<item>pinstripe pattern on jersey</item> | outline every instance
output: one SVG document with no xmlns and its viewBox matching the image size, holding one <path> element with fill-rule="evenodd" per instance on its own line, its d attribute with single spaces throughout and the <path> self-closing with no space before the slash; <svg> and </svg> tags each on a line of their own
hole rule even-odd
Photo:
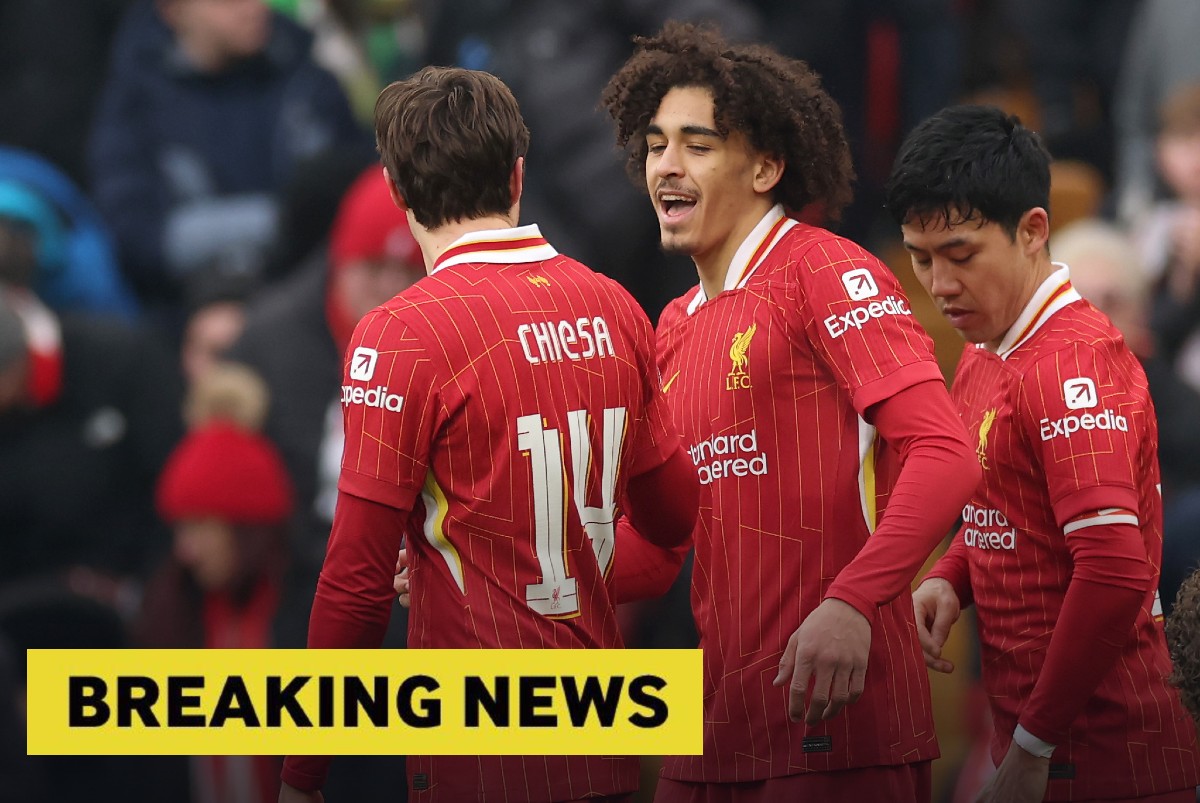
<svg viewBox="0 0 1200 803">
<path fill-rule="evenodd" d="M 379 352 L 371 387 L 382 385 L 405 399 L 399 412 L 349 404 L 344 409 L 347 436 L 343 460 L 342 488 L 395 507 L 413 506 L 407 532 L 412 590 L 408 644 L 414 648 L 617 648 L 623 644 L 601 565 L 575 506 L 572 477 L 562 477 L 563 564 L 574 582 L 578 611 L 566 617 L 537 614 L 526 601 L 527 587 L 542 580 L 531 523 L 534 517 L 530 454 L 518 448 L 517 418 L 537 415 L 545 432 L 578 430 L 596 459 L 582 461 L 587 475 L 578 492 L 591 506 L 623 498 L 628 477 L 659 465 L 678 447 L 664 402 L 657 393 L 653 330 L 634 300 L 614 282 L 553 251 L 532 227 L 465 237 L 439 261 L 437 271 L 363 318 L 349 348 L 368 347 Z M 637 787 L 638 761 L 624 756 L 413 756 L 409 759 L 410 801 L 472 800 L 550 802 L 626 792 Z M 590 320 L 604 317 L 613 342 L 612 357 L 531 363 L 516 332 L 527 322 Z M 610 488 L 597 465 L 605 459 L 618 465 Z M 604 454 L 606 426 L 613 430 L 614 450 Z M 624 410 L 625 430 L 620 425 L 612 410 Z M 568 459 L 562 471 L 576 471 Z"/>
<path fill-rule="evenodd" d="M 860 437 L 860 415 L 871 404 L 918 381 L 939 377 L 928 337 L 908 314 L 885 315 L 835 339 L 822 321 L 871 300 L 851 300 L 843 274 L 866 268 L 879 288 L 879 298 L 903 295 L 895 278 L 873 255 L 831 233 L 790 220 L 781 226 L 777 210 L 764 219 L 739 250 L 730 274 L 748 266 L 743 275 L 710 301 L 694 290 L 669 305 L 659 325 L 660 374 L 671 382 L 666 398 L 703 481 L 693 580 L 693 609 L 705 652 L 705 754 L 701 757 L 669 757 L 663 767 L 667 778 L 695 781 L 729 782 L 924 760 L 938 754 L 930 709 L 928 677 L 917 642 L 909 593 L 882 607 L 873 638 L 864 697 L 829 722 L 810 728 L 788 721 L 785 689 L 772 686 L 780 655 L 791 634 L 869 537 L 870 504 L 884 515 L 899 463 L 891 447 Z M 735 369 L 729 346 L 754 327 L 745 355 L 749 385 L 726 381 Z M 827 737 L 832 749 L 827 752 L 805 750 L 805 737 Z M 755 266 L 749 262 L 761 242 L 770 244 Z"/>
<path fill-rule="evenodd" d="M 1016 726 L 1023 702 L 1029 699 L 1057 621 L 1072 569 L 1068 538 L 1077 528 L 1117 521 L 1138 527 L 1156 574 L 1161 563 L 1162 541 L 1156 423 L 1143 369 L 1108 320 L 1084 300 L 1045 303 L 1068 277 L 1064 266 L 1041 287 L 1023 317 L 1034 326 L 999 357 L 983 349 L 966 349 L 952 385 L 952 395 L 966 423 L 974 431 L 993 410 L 987 439 L 981 442 L 985 479 L 970 503 L 978 522 L 999 522 L 994 529 L 1011 531 L 1011 539 L 974 538 L 978 546 L 968 547 L 970 578 L 979 621 L 983 675 L 996 730 L 992 758 L 999 761 Z M 1195 728 L 1165 680 L 1170 671 L 1156 591 L 1150 591 L 1120 659 L 1071 728 L 1068 741 L 1058 747 L 1052 762 L 1074 766 L 1074 780 L 1050 780 L 1047 800 L 1069 800 L 1142 796 L 1195 786 L 1200 777 Z M 1064 383 L 1083 376 L 1094 382 L 1098 398 L 1093 413 L 1108 407 L 1126 418 L 1129 430 L 1091 428 L 1043 439 L 1042 422 L 1081 412 L 1067 407 Z"/>
</svg>

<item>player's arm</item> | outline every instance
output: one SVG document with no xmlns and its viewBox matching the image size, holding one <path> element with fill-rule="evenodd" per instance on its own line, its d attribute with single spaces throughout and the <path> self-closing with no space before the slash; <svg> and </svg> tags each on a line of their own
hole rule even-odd
<svg viewBox="0 0 1200 803">
<path fill-rule="evenodd" d="M 416 334 L 404 324 L 402 316 L 376 311 L 359 321 L 347 352 L 350 356 L 343 374 L 343 412 L 345 439 L 334 519 L 310 617 L 308 640 L 309 649 L 350 648 L 379 648 L 390 618 L 395 563 L 411 511 L 426 476 L 433 428 L 437 378 Z M 323 787 L 330 763 L 330 758 L 290 756 L 285 760 L 281 780 L 294 790 L 313 792 Z M 372 384 L 399 400 L 383 406 L 367 404 L 364 389 Z"/>
<path fill-rule="evenodd" d="M 626 493 L 626 514 L 616 522 L 616 541 L 613 566 L 609 576 L 610 589 L 615 602 L 624 603 L 661 596 L 667 592 L 676 579 L 691 545 L 691 537 L 698 513 L 699 487 L 694 468 L 684 449 L 680 446 L 666 462 L 631 479 Z"/>
<path fill-rule="evenodd" d="M 969 569 L 968 549 L 963 539 L 964 526 L 958 529 L 945 553 L 937 560 L 922 582 L 938 579 L 945 581 L 949 586 L 961 607 L 966 608 L 973 604 L 973 590 L 971 584 Z"/>
<path fill-rule="evenodd" d="M 697 474 L 674 425 L 660 383 L 656 355 L 655 335 L 645 314 L 626 293 L 633 330 L 636 334 L 636 353 L 642 376 L 642 414 L 633 424 L 626 486 L 622 504 L 625 514 L 616 523 L 614 561 L 607 579 L 614 602 L 621 603 L 662 596 L 676 579 L 688 550 L 698 513 L 700 488 Z"/>
<path fill-rule="evenodd" d="M 810 724 L 831 717 L 862 694 L 876 608 L 905 589 L 927 556 L 943 537 L 980 476 L 962 425 L 954 412 L 932 352 L 932 342 L 913 317 L 897 279 L 880 261 L 858 246 L 838 239 L 805 256 L 797 276 L 797 321 L 804 329 L 795 336 L 803 338 L 852 397 L 854 406 L 901 455 L 903 468 L 883 519 L 857 557 L 841 571 L 821 604 L 803 621 L 787 643 L 775 683 L 781 686 L 790 674 L 789 716 L 799 720 L 811 676 L 812 694 L 805 718 Z M 883 298 L 891 300 L 857 326 L 838 323 Z"/>
<path fill-rule="evenodd" d="M 960 616 L 962 609 L 973 603 L 973 593 L 971 589 L 967 548 L 962 535 L 964 527 L 960 527 L 946 552 L 935 564 L 913 594 L 914 616 L 926 666 L 936 671 L 948 674 L 954 670 L 954 663 L 942 657 L 942 651 L 951 629 Z"/>
<path fill-rule="evenodd" d="M 1028 752 L 1048 759 L 1055 746 L 1065 741 L 1068 729 L 1106 674 L 1111 671 L 1131 637 L 1136 620 L 1153 582 L 1154 572 L 1147 557 L 1136 513 L 1124 507 L 1085 512 L 1069 521 L 1063 529 L 1074 567 L 1039 677 L 1018 721 L 1014 740 Z"/>
<path fill-rule="evenodd" d="M 1042 359 L 1023 381 L 1017 409 L 1043 471 L 1056 523 L 1060 526 L 1072 560 L 1072 573 L 1036 684 L 1019 715 L 1013 747 L 1047 761 L 1106 674 L 1112 670 L 1132 636 L 1134 624 L 1157 576 L 1141 535 L 1136 455 L 1153 414 L 1129 388 L 1135 384 L 1125 368 L 1110 364 L 1111 354 L 1080 345 L 1069 351 Z M 1043 428 L 1042 421 L 1066 420 L 1081 393 L 1093 395 L 1091 407 L 1116 410 L 1129 417 L 1124 428 L 1079 430 L 1070 437 Z"/>
<path fill-rule="evenodd" d="M 790 677 L 789 714 L 797 722 L 802 716 L 810 725 L 833 716 L 863 693 L 873 623 L 879 606 L 889 602 L 910 585 L 920 567 L 947 532 L 980 479 L 980 470 L 961 423 L 940 380 L 927 380 L 907 387 L 873 405 L 867 412 L 882 437 L 896 447 L 903 464 L 882 521 L 857 556 L 838 575 L 820 606 L 809 615 L 789 640 L 774 684 L 781 685 Z M 806 712 L 804 702 L 812 678 L 812 694 Z"/>
<path fill-rule="evenodd" d="M 1122 519 L 1137 519 L 1128 509 L 1107 509 L 1083 514 L 1069 521 L 1064 529 L 1074 563 L 1074 570 L 1035 687 L 1019 718 L 1010 746 L 996 773 L 980 795 L 980 801 L 1040 800 L 1047 785 L 1050 759 L 1057 745 L 1065 740 L 1070 727 L 1104 677 L 1113 668 L 1130 639 L 1140 609 L 1154 580 L 1138 526 Z"/>
<path fill-rule="evenodd" d="M 683 447 L 678 445 L 665 461 L 651 469 L 631 477 L 626 492 L 626 511 L 633 528 L 654 544 L 667 548 L 687 546 L 697 519 L 699 503 L 699 483 L 693 464 Z"/>
<path fill-rule="evenodd" d="M 410 509 L 399 509 L 344 492 L 339 493 L 325 561 L 318 582 L 310 618 L 307 647 L 311 649 L 374 649 L 381 645 L 390 619 L 394 567 Z M 312 793 L 322 789 L 328 774 L 331 759 L 326 756 L 290 756 L 285 759 L 281 776 L 284 784 L 293 790 Z"/>
<path fill-rule="evenodd" d="M 847 603 L 873 623 L 879 606 L 886 604 L 910 586 L 919 569 L 948 532 L 981 479 L 981 471 L 962 424 L 941 381 L 929 381 L 913 385 L 879 402 L 868 413 L 880 436 L 894 447 L 902 460 L 900 473 L 881 521 L 858 555 L 840 572 L 825 596 Z"/>
</svg>

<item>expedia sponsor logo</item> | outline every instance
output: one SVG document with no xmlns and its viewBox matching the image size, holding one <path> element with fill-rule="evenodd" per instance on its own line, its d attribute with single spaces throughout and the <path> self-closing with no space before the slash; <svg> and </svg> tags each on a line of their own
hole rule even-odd
<svg viewBox="0 0 1200 803">
<path fill-rule="evenodd" d="M 878 294 L 878 287 L 871 272 L 865 268 L 858 268 L 841 274 L 841 280 L 851 299 L 857 301 L 872 297 Z"/>
<path fill-rule="evenodd" d="M 1087 377 L 1078 377 L 1064 381 L 1063 389 L 1064 399 L 1067 408 L 1072 410 L 1092 408 L 1098 406 L 1099 402 L 1094 380 Z"/>
<path fill-rule="evenodd" d="M 887 315 L 912 315 L 911 311 L 905 299 L 890 295 L 881 301 L 873 301 L 868 304 L 855 307 L 841 315 L 830 315 L 823 322 L 831 337 L 837 339 L 852 329 L 860 330 L 869 322 Z"/>
<path fill-rule="evenodd" d="M 357 347 L 352 355 L 350 367 L 350 378 L 359 381 L 369 381 L 373 376 L 379 353 L 374 349 L 367 347 Z"/>
<path fill-rule="evenodd" d="M 383 409 L 393 412 L 397 412 L 401 410 L 404 399 L 401 395 L 390 393 L 388 387 L 380 385 L 369 389 L 359 386 L 343 386 L 341 388 L 341 401 L 343 405 L 359 404 L 369 407 Z"/>
<path fill-rule="evenodd" d="M 1081 431 L 1102 430 L 1115 430 L 1128 433 L 1128 422 L 1125 416 L 1121 415 L 1110 409 L 1106 409 L 1098 413 L 1084 413 L 1080 415 L 1069 415 L 1057 420 L 1051 420 L 1043 417 L 1040 422 L 1040 433 L 1042 441 L 1047 441 L 1060 436 L 1068 439 L 1074 434 Z"/>
<path fill-rule="evenodd" d="M 1016 547 L 1016 532 L 1002 512 L 994 509 L 967 504 L 963 509 L 962 514 L 965 525 L 963 536 L 965 544 L 969 547 L 985 550 L 996 550 L 1013 551 Z"/>
<path fill-rule="evenodd" d="M 689 447 L 688 451 L 696 467 L 701 484 L 707 485 L 716 480 L 728 477 L 761 476 L 768 474 L 767 454 L 758 450 L 756 429 L 752 429 L 748 434 L 717 435 Z"/>
</svg>

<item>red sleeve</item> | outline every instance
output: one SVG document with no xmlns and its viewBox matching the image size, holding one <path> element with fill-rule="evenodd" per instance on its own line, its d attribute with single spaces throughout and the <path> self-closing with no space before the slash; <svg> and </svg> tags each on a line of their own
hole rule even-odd
<svg viewBox="0 0 1200 803">
<path fill-rule="evenodd" d="M 626 489 L 626 505 L 627 515 L 636 529 L 652 542 L 663 547 L 672 547 L 687 543 L 696 524 L 700 495 L 700 485 L 693 463 L 683 447 L 679 445 L 665 462 L 653 469 L 631 477 Z"/>
<path fill-rule="evenodd" d="M 668 460 L 659 467 L 631 478 L 626 491 L 626 515 L 617 520 L 614 562 L 608 577 L 610 588 L 616 602 L 623 603 L 658 597 L 667 592 L 677 576 L 691 544 L 691 537 L 697 517 L 699 501 L 699 483 L 691 460 L 680 445 Z"/>
<path fill-rule="evenodd" d="M 959 528 L 946 552 L 942 555 L 923 579 L 941 578 L 949 582 L 958 598 L 960 607 L 965 608 L 973 603 L 973 593 L 970 580 L 968 549 L 962 537 L 962 527 Z"/>
<path fill-rule="evenodd" d="M 658 547 L 640 535 L 626 517 L 622 516 L 616 523 L 615 534 L 616 540 L 613 563 L 608 582 L 613 600 L 617 604 L 621 604 L 660 597 L 668 591 L 676 579 L 691 545 L 690 538 L 671 548 Z"/>
<path fill-rule="evenodd" d="M 1038 679 L 1029 700 L 1019 718 L 1019 724 L 1039 739 L 1057 745 L 1065 742 L 1069 728 L 1133 636 L 1135 622 L 1153 582 L 1153 570 L 1147 558 L 1140 530 L 1132 524 L 1104 524 L 1077 529 L 1066 535 L 1075 568 Z"/>
<path fill-rule="evenodd" d="M 392 584 L 396 559 L 410 511 L 390 507 L 343 492 L 339 494 L 325 561 L 319 579 L 310 617 L 308 643 L 310 649 L 346 648 L 351 649 L 379 648 L 390 618 L 394 592 Z M 326 756 L 289 756 L 284 763 L 282 779 L 295 788 L 308 791 L 321 789 L 328 773 L 330 758 Z"/>
<path fill-rule="evenodd" d="M 871 412 L 880 436 L 894 446 L 901 458 L 901 471 L 881 522 L 857 556 L 842 570 L 825 595 L 849 603 L 873 623 L 877 607 L 889 602 L 910 586 L 921 566 L 947 533 L 981 479 L 981 471 L 962 424 L 941 380 L 920 383 L 883 400 Z"/>
<path fill-rule="evenodd" d="M 1048 355 L 1036 363 L 1023 378 L 1018 396 L 1018 413 L 1044 476 L 1057 524 L 1061 526 L 1087 511 L 1120 507 L 1139 515 L 1139 470 L 1135 460 L 1152 414 L 1147 397 L 1142 392 L 1145 380 L 1129 376 L 1129 367 L 1110 349 L 1079 343 Z"/>
<path fill-rule="evenodd" d="M 907 298 L 893 273 L 873 255 L 848 240 L 834 238 L 806 251 L 798 275 L 801 286 L 798 291 L 807 340 L 835 374 L 839 383 L 851 392 L 854 406 L 861 416 L 873 406 L 907 388 L 928 381 L 944 381 L 934 356 L 932 341 L 913 316 Z"/>
<path fill-rule="evenodd" d="M 428 470 L 428 455 L 441 413 L 438 374 L 416 331 L 403 317 L 404 309 L 394 311 L 379 309 L 360 320 L 348 347 L 341 391 L 345 436 L 339 490 L 397 508 L 423 486 Z"/>
</svg>

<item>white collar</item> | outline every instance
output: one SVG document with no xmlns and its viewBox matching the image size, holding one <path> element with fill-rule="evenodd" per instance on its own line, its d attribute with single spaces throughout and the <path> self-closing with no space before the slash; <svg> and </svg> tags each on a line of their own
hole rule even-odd
<svg viewBox="0 0 1200 803">
<path fill-rule="evenodd" d="M 781 204 L 776 204 L 764 216 L 739 246 L 732 259 L 725 277 L 723 290 L 729 290 L 744 286 L 750 277 L 761 264 L 774 246 L 788 230 L 797 225 L 796 221 L 787 217 Z M 691 314 L 708 299 L 701 284 L 695 295 L 689 303 L 687 309 L 687 314 Z"/>
</svg>

